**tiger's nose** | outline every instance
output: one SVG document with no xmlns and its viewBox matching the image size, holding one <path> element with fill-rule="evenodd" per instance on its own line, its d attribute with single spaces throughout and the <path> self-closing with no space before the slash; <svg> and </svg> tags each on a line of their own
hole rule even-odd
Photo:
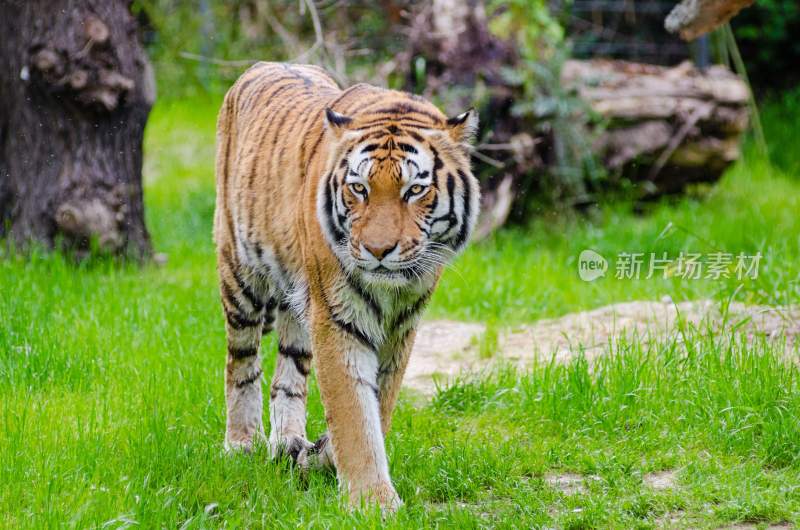
<svg viewBox="0 0 800 530">
<path fill-rule="evenodd" d="M 363 244 L 364 248 L 373 256 L 380 261 L 390 253 L 397 247 L 398 243 L 396 242 L 392 244 L 376 245 L 367 244 Z"/>
</svg>

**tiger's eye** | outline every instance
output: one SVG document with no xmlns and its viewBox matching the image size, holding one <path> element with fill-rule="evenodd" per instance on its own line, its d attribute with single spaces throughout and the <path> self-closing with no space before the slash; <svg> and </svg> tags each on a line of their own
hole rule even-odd
<svg viewBox="0 0 800 530">
<path fill-rule="evenodd" d="M 417 185 L 413 185 L 410 189 L 411 193 L 415 195 L 420 194 L 424 189 L 423 185 L 415 184 Z"/>
<path fill-rule="evenodd" d="M 359 194 L 363 194 L 367 191 L 364 185 L 360 183 L 354 183 L 352 184 L 351 185 L 351 189 L 355 192 Z"/>
</svg>

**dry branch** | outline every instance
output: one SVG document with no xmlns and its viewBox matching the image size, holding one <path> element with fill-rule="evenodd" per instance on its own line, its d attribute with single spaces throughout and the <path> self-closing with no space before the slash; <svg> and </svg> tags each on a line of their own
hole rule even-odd
<svg viewBox="0 0 800 530">
<path fill-rule="evenodd" d="M 754 0 L 683 0 L 670 12 L 665 21 L 665 28 L 672 33 L 678 32 L 683 40 L 690 41 L 715 29 L 735 16 L 740 10 L 753 4 Z"/>
</svg>

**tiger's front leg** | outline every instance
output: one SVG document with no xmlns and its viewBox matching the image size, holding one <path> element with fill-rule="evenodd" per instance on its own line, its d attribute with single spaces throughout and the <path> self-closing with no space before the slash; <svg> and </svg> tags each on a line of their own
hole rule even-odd
<svg viewBox="0 0 800 530">
<path fill-rule="evenodd" d="M 391 341 L 382 356 L 378 374 L 378 378 L 380 413 L 382 429 L 384 436 L 388 434 L 391 424 L 391 420 L 400 391 L 404 374 L 410 358 L 416 333 L 415 328 L 411 328 Z"/>
<path fill-rule="evenodd" d="M 305 455 L 313 446 L 306 438 L 306 419 L 307 379 L 311 366 L 312 355 L 307 331 L 301 328 L 296 319 L 286 307 L 279 307 L 277 317 L 276 330 L 278 334 L 278 357 L 270 391 L 270 424 L 271 428 L 269 440 L 270 449 L 273 459 L 285 453 L 297 462 L 301 454 Z"/>
<path fill-rule="evenodd" d="M 351 504 L 357 505 L 363 502 L 376 502 L 385 510 L 392 511 L 398 508 L 402 503 L 391 482 L 381 423 L 377 383 L 378 369 L 378 358 L 375 351 L 322 315 L 315 314 L 312 329 L 315 368 L 323 402 L 337 475 L 341 486 L 347 490 Z"/>
<path fill-rule="evenodd" d="M 225 446 L 226 450 L 251 450 L 255 440 L 265 438 L 262 419 L 262 398 L 261 379 L 262 373 L 259 350 L 265 315 L 265 304 L 262 296 L 242 279 L 242 271 L 230 252 L 222 251 L 220 255 L 219 266 L 220 287 L 226 320 L 227 354 L 225 377 L 225 392 L 227 411 Z"/>
<path fill-rule="evenodd" d="M 385 439 L 390 429 L 391 421 L 401 386 L 404 373 L 409 360 L 415 337 L 415 329 L 412 328 L 394 338 L 384 349 L 380 356 L 380 362 L 378 370 L 377 383 L 379 391 L 379 409 L 382 431 Z M 322 468 L 333 465 L 333 457 L 329 434 L 325 432 L 314 445 L 302 453 L 298 461 L 306 467 Z"/>
</svg>

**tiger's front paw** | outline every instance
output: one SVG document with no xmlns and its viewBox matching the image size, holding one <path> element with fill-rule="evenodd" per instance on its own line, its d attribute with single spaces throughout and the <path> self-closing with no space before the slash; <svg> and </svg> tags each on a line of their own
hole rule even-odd
<svg viewBox="0 0 800 530">
<path fill-rule="evenodd" d="M 251 452 L 253 445 L 251 441 L 232 441 L 226 440 L 224 444 L 224 449 L 227 454 L 234 454 L 243 453 L 247 454 Z"/>
<path fill-rule="evenodd" d="M 321 436 L 311 447 L 304 449 L 299 455 L 296 462 L 305 469 L 322 469 L 334 467 L 332 445 L 327 433 Z"/>
<path fill-rule="evenodd" d="M 257 431 L 253 434 L 249 434 L 245 432 L 234 432 L 228 431 L 225 436 L 224 447 L 225 452 L 229 454 L 246 453 L 251 453 L 255 442 L 264 442 L 264 437 L 263 432 Z"/>
<path fill-rule="evenodd" d="M 350 491 L 350 500 L 351 504 L 357 507 L 366 504 L 378 504 L 383 514 L 387 514 L 394 513 L 404 504 L 391 483 L 387 482 L 381 482 L 370 486 Z"/>
<path fill-rule="evenodd" d="M 270 456 L 275 460 L 286 457 L 290 458 L 296 463 L 301 463 L 299 460 L 301 454 L 304 454 L 315 445 L 301 436 L 291 435 L 285 435 L 280 437 L 271 437 L 269 442 Z"/>
</svg>

